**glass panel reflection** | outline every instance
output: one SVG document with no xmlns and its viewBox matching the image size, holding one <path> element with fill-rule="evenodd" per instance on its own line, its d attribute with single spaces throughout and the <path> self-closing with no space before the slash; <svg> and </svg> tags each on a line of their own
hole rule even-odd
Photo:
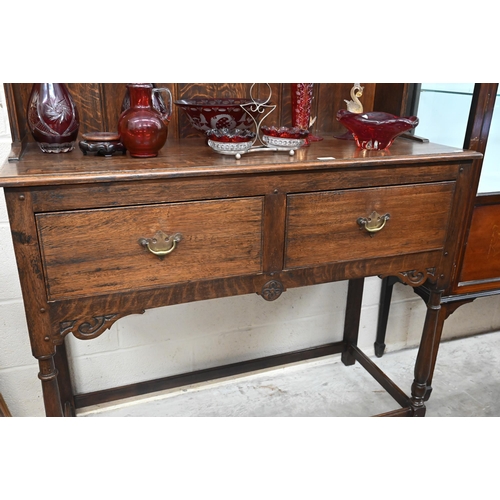
<svg viewBox="0 0 500 500">
<path fill-rule="evenodd" d="M 486 148 L 483 163 L 480 181 L 478 189 L 478 193 L 483 193 L 500 192 L 500 112 L 498 109 L 500 106 L 500 101 L 499 94 L 497 94 Z"/>
<path fill-rule="evenodd" d="M 417 113 L 420 122 L 414 133 L 435 143 L 462 148 L 464 141 L 474 87 L 474 83 L 422 83 Z"/>
</svg>

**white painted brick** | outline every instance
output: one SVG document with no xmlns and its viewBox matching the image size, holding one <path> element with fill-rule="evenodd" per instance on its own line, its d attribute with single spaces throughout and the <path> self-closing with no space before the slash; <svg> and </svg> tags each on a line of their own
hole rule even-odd
<svg viewBox="0 0 500 500">
<path fill-rule="evenodd" d="M 490 297 L 478 298 L 474 302 L 465 304 L 461 306 L 446 320 L 443 331 L 443 338 L 448 339 L 463 337 L 467 335 L 471 335 L 493 331 L 500 329 L 499 317 L 498 312 L 500 305 L 500 296 L 494 296 Z"/>
<path fill-rule="evenodd" d="M 419 344 L 421 337 L 424 319 L 425 319 L 426 307 L 423 301 L 412 292 L 413 296 L 411 300 L 401 301 L 394 301 L 391 305 L 386 336 L 386 351 L 388 352 L 411 346 L 413 347 Z"/>
<path fill-rule="evenodd" d="M 5 142 L 10 142 L 11 135 L 6 106 L 6 102 L 4 90 L 3 83 L 0 83 L 0 141 Z"/>
<path fill-rule="evenodd" d="M 332 314 L 343 314 L 345 310 L 346 301 L 347 281 L 289 289 L 280 298 L 272 302 L 267 302 L 257 295 L 255 299 L 255 307 L 254 312 L 257 318 L 264 313 L 269 320 L 255 323 L 261 325 L 268 324 L 279 325 L 284 322 L 289 322 L 319 315 L 327 313 Z"/>
<path fill-rule="evenodd" d="M 490 306 L 491 304 L 491 310 L 486 311 L 485 314 L 490 315 L 492 323 L 492 331 L 496 331 L 500 330 L 500 296 L 496 296 L 489 299 L 481 299 L 482 303 L 484 300 L 485 305 L 487 300 Z"/>
<path fill-rule="evenodd" d="M 4 189 L 0 187 L 0 224 L 8 224 L 8 216 L 5 198 L 4 193 Z"/>
<path fill-rule="evenodd" d="M 23 302 L 14 302 L 0 303 L 0 371 L 7 368 L 32 364 L 35 360 L 32 356 L 25 316 Z"/>
<path fill-rule="evenodd" d="M 414 290 L 411 286 L 400 283 L 396 283 L 393 287 L 393 292 L 391 301 L 394 303 L 395 302 L 413 301 L 418 297 L 420 301 L 423 300 L 417 296 Z"/>
<path fill-rule="evenodd" d="M 317 345 L 341 340 L 343 329 L 343 316 L 332 314 L 313 316 L 283 323 L 278 332 L 274 325 L 265 325 L 248 329 L 237 330 L 212 337 L 204 337 L 197 340 L 194 346 L 194 356 L 193 360 L 194 366 L 197 370 L 214 366 L 230 363 L 297 350 Z"/>
<path fill-rule="evenodd" d="M 22 294 L 19 280 L 18 273 L 11 236 L 10 230 L 9 226 L 0 224 L 0 301 L 21 298 Z"/>
<path fill-rule="evenodd" d="M 41 384 L 38 378 L 38 363 L 31 364 L 33 365 L 13 369 L 1 370 L 0 377 L 0 391 L 13 417 L 41 417 L 45 416 Z"/>
<path fill-rule="evenodd" d="M 114 323 L 110 329 L 106 330 L 97 338 L 89 340 L 78 339 L 72 334 L 68 334 L 66 337 L 66 344 L 69 357 L 76 357 L 87 356 L 99 353 L 117 351 L 119 347 L 117 327 L 117 323 Z"/>
<path fill-rule="evenodd" d="M 11 150 L 11 144 L 12 146 L 10 139 L 0 138 L 0 164 L 2 164 L 7 161 L 9 155 Z"/>
<path fill-rule="evenodd" d="M 282 323 L 327 313 L 343 315 L 345 308 L 345 292 L 347 284 L 342 282 L 332 284 L 313 286 L 288 290 L 276 300 L 271 302 L 266 301 L 256 294 L 224 298 L 178 305 L 146 311 L 143 315 L 131 315 L 117 322 L 120 340 L 120 347 L 127 348 L 173 339 L 191 339 L 206 336 L 216 337 L 230 331 L 255 328 L 271 324 L 278 333 L 282 328 Z"/>
<path fill-rule="evenodd" d="M 130 315 L 117 322 L 121 348 L 128 348 L 171 340 L 180 340 L 184 339 L 188 342 L 194 338 L 207 335 L 219 334 L 234 328 L 235 317 L 228 311 L 238 311 L 238 322 L 243 324 L 248 316 L 247 311 L 249 298 L 245 297 L 232 297 L 182 304 L 149 310 L 141 315 Z"/>
<path fill-rule="evenodd" d="M 376 330 L 378 315 L 378 305 L 372 305 L 363 307 L 360 322 L 358 342 L 358 347 L 370 356 L 374 353 L 373 346 L 376 336 Z"/>
<path fill-rule="evenodd" d="M 166 341 L 130 349 L 122 349 L 119 353 L 113 352 L 102 353 L 74 359 L 73 366 L 73 378 L 77 392 L 89 392 L 177 374 L 192 370 L 192 348 L 189 342 Z"/>
<path fill-rule="evenodd" d="M 377 277 L 369 277 L 365 279 L 363 298 L 363 306 L 369 306 L 378 305 L 380 297 L 380 292 L 382 280 Z"/>
</svg>

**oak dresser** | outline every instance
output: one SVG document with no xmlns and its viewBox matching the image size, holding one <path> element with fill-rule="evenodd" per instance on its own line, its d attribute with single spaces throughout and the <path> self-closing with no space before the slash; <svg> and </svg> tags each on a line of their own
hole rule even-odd
<svg viewBox="0 0 500 500">
<path fill-rule="evenodd" d="M 45 155 L 31 142 L 20 160 L 7 162 L 0 169 L 0 186 L 4 188 L 33 354 L 38 360 L 47 416 L 69 416 L 90 400 L 73 392 L 64 345 L 67 334 L 90 340 L 104 333 L 117 319 L 161 306 L 239 294 L 259 293 L 265 301 L 277 300 L 289 288 L 349 279 L 344 339 L 302 351 L 264 358 L 241 366 L 227 368 L 224 374 L 338 353 L 346 366 L 358 361 L 393 397 L 398 408 L 383 414 L 389 416 L 424 416 L 434 358 L 440 342 L 436 329 L 441 293 L 450 283 L 475 194 L 470 189 L 480 164 L 480 153 L 399 138 L 388 151 L 360 151 L 353 142 L 328 137 L 296 152 L 295 156 L 270 151 L 246 154 L 240 159 L 216 154 L 200 139 L 170 140 L 156 158 L 141 160 L 119 155 L 108 158 L 83 155 L 78 149 L 69 154 Z M 426 280 L 431 289 L 412 387 L 405 393 L 356 346 L 364 278 L 370 276 L 395 276 L 415 288 Z"/>
</svg>

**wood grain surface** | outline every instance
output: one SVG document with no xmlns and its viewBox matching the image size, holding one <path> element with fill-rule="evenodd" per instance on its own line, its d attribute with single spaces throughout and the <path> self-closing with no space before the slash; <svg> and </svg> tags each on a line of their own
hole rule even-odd
<svg viewBox="0 0 500 500">
<path fill-rule="evenodd" d="M 285 261 L 285 268 L 301 267 L 326 263 L 422 252 L 442 248 L 445 240 L 455 183 L 445 182 L 433 184 L 413 185 L 402 187 L 382 187 L 378 188 L 290 195 L 288 202 L 287 235 Z M 361 217 L 369 217 L 374 210 L 380 215 L 390 214 L 390 218 L 382 230 L 372 236 L 358 225 L 357 219 Z"/>
<path fill-rule="evenodd" d="M 49 299 L 57 299 L 143 288 L 153 288 L 175 283 L 254 273 L 262 271 L 262 245 L 263 197 L 254 198 L 145 206 L 141 207 L 37 214 L 36 218 L 43 249 L 43 259 Z M 180 233 L 183 237 L 172 253 L 159 258 L 138 243 L 141 238 L 151 238 L 160 230 L 168 234 Z"/>
<path fill-rule="evenodd" d="M 496 204 L 476 206 L 474 210 L 468 240 L 467 251 L 464 259 L 460 276 L 460 281 L 463 287 L 467 283 L 471 284 L 476 281 L 478 285 L 482 282 L 483 287 L 489 282 L 490 286 L 498 287 L 500 280 L 500 205 Z"/>
</svg>

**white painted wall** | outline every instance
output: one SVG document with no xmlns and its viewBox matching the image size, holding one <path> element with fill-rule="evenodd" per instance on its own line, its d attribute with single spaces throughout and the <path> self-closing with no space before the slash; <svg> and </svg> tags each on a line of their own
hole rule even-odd
<svg viewBox="0 0 500 500">
<path fill-rule="evenodd" d="M 72 337 L 67 338 L 75 392 L 88 392 L 242 360 L 303 348 L 342 338 L 347 282 L 340 282 L 289 290 L 274 302 L 267 302 L 255 294 L 173 306 L 147 311 L 144 315 L 130 316 L 117 321 L 111 329 L 92 341 L 82 341 Z M 0 390 L 13 416 L 44 416 L 44 411 L 37 362 L 31 355 L 23 306 L 4 198 L 0 192 Z M 394 293 L 387 337 L 387 352 L 418 345 L 426 307 L 409 287 L 397 284 Z M 500 329 L 500 315 L 497 311 L 500 297 L 479 300 L 461 307 L 445 324 L 445 339 Z M 360 347 L 372 355 L 378 310 L 380 279 L 373 277 L 366 280 L 360 339 Z M 10 135 L 2 86 L 0 92 L 0 161 L 5 158 L 10 148 Z"/>
</svg>

